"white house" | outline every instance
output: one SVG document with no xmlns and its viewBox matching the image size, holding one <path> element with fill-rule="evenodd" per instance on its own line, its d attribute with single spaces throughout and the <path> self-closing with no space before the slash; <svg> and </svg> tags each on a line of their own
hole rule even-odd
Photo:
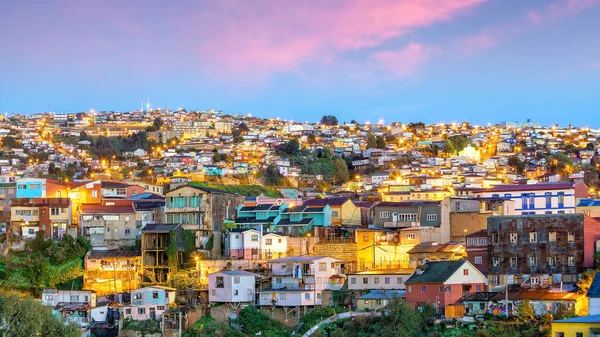
<svg viewBox="0 0 600 337">
<path fill-rule="evenodd" d="M 245 259 L 249 260 L 254 259 L 260 259 L 261 255 L 260 254 L 261 243 L 260 232 L 251 228 L 249 229 L 232 229 L 227 235 L 225 245 L 230 258 L 235 259 Z"/>
<path fill-rule="evenodd" d="M 323 290 L 327 289 L 331 277 L 340 273 L 340 260 L 331 257 L 323 256 L 306 255 L 304 256 L 294 256 L 277 259 L 269 261 L 271 265 L 272 281 L 270 289 L 261 289 L 259 292 L 259 305 L 264 306 L 300 306 L 321 305 L 322 295 Z"/>
<path fill-rule="evenodd" d="M 588 187 L 582 182 L 577 183 L 551 183 L 529 184 L 498 185 L 485 189 L 473 189 L 457 190 L 457 195 L 471 195 L 484 198 L 495 197 L 514 201 L 515 210 L 515 214 L 552 214 L 575 213 L 576 200 L 580 198 L 585 198 L 588 194 Z"/>
<path fill-rule="evenodd" d="M 141 288 L 131 292 L 131 305 L 121 307 L 121 315 L 123 319 L 128 318 L 136 320 L 159 319 L 169 307 L 175 303 L 176 289 L 162 286 L 152 286 L 150 287 Z"/>
<path fill-rule="evenodd" d="M 353 273 L 347 275 L 347 279 L 348 289 L 359 291 L 375 289 L 386 290 L 404 290 L 406 287 L 404 283 L 413 273 L 415 269 L 386 269 L 382 270 L 370 270 Z"/>
<path fill-rule="evenodd" d="M 243 302 L 253 303 L 255 299 L 256 279 L 257 275 L 253 273 L 245 271 L 219 271 L 208 275 L 209 302 L 228 303 L 245 303 Z"/>
<path fill-rule="evenodd" d="M 275 258 L 281 258 L 287 256 L 288 244 L 288 236 L 272 232 L 266 234 L 261 238 L 262 244 L 262 258 L 269 260 Z"/>
<path fill-rule="evenodd" d="M 94 291 L 90 290 L 66 290 L 48 289 L 44 289 L 42 295 L 41 304 L 43 305 L 55 307 L 59 303 L 80 304 L 84 305 L 88 305 L 91 307 L 96 307 L 96 295 Z"/>
<path fill-rule="evenodd" d="M 371 176 L 371 183 L 377 185 L 383 184 L 381 183 L 389 179 L 389 173 L 381 172 L 383 173 L 376 173 L 372 175 Z"/>
</svg>

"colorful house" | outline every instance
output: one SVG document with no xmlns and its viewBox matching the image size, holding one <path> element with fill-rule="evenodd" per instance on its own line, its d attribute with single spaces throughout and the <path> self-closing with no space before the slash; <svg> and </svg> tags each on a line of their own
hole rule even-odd
<svg viewBox="0 0 600 337">
<path fill-rule="evenodd" d="M 406 301 L 413 307 L 420 307 L 426 304 L 434 305 L 439 313 L 443 313 L 445 308 L 455 304 L 458 300 L 475 292 L 485 291 L 487 286 L 487 278 L 474 266 L 466 260 L 460 260 L 456 261 L 430 261 L 418 267 L 415 272 L 406 282 L 407 291 L 406 296 Z"/>
<path fill-rule="evenodd" d="M 16 198 L 46 198 L 46 179 L 34 178 L 20 178 L 16 180 Z"/>
<path fill-rule="evenodd" d="M 136 320 L 156 320 L 162 317 L 165 311 L 168 310 L 169 306 L 175 304 L 176 289 L 162 286 L 154 286 L 137 289 L 131 292 L 131 305 L 121 307 L 121 314 L 124 319 L 129 318 Z"/>
<path fill-rule="evenodd" d="M 389 302 L 395 298 L 404 298 L 406 294 L 404 290 L 372 290 L 368 293 L 360 296 L 356 299 L 356 304 L 359 311 L 363 311 L 367 310 L 371 311 L 380 310 L 387 306 Z"/>
<path fill-rule="evenodd" d="M 331 226 L 350 225 L 361 225 L 361 211 L 348 197 L 340 197 L 338 198 L 310 199 L 305 202 L 303 206 L 314 207 L 323 207 L 327 205 L 331 208 Z"/>
<path fill-rule="evenodd" d="M 592 315 L 588 316 L 584 316 L 552 321 L 552 328 L 551 337 L 593 337 L 600 336 L 600 315 Z"/>
</svg>

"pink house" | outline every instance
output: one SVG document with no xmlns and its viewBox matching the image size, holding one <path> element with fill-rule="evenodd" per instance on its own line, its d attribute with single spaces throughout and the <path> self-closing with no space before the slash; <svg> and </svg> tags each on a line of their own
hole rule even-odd
<svg viewBox="0 0 600 337">
<path fill-rule="evenodd" d="M 439 313 L 443 313 L 446 306 L 455 304 L 461 298 L 476 292 L 486 291 L 487 287 L 487 279 L 476 267 L 466 260 L 458 260 L 454 261 L 430 261 L 418 267 L 413 275 L 405 282 L 406 286 L 406 300 L 412 307 L 418 307 L 428 304 L 433 305 Z"/>
</svg>

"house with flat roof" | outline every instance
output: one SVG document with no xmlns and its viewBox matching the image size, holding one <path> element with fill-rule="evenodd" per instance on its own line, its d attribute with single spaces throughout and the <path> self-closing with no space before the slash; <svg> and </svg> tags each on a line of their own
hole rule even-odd
<svg viewBox="0 0 600 337">
<path fill-rule="evenodd" d="M 405 282 L 413 273 L 416 269 L 380 269 L 378 270 L 369 270 L 351 273 L 347 274 L 347 284 L 349 290 L 358 291 L 362 292 L 373 289 L 384 290 L 401 290 L 406 289 Z"/>
<path fill-rule="evenodd" d="M 235 271 L 226 270 L 208 274 L 208 287 L 209 303 L 229 303 L 233 304 L 250 303 L 254 303 L 256 299 L 256 279 L 258 275 L 245 271 Z"/>
</svg>

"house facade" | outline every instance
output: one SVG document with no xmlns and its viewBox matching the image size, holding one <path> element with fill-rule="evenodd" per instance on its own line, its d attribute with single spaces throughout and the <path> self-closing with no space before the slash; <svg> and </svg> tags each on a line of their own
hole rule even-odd
<svg viewBox="0 0 600 337">
<path fill-rule="evenodd" d="M 441 213 L 440 202 L 380 202 L 373 207 L 374 214 L 373 219 L 374 223 L 377 228 L 400 228 L 424 226 L 440 227 L 441 221 Z"/>
<path fill-rule="evenodd" d="M 498 287 L 507 284 L 520 284 L 526 281 L 534 285 L 541 286 L 556 284 L 561 282 L 570 283 L 575 283 L 579 276 L 586 268 L 584 249 L 584 214 L 554 214 L 550 215 L 501 216 L 488 218 L 488 230 L 489 268 L 490 287 Z M 594 255 L 592 251 L 588 253 Z"/>
<path fill-rule="evenodd" d="M 253 273 L 244 271 L 219 271 L 208 275 L 208 280 L 209 302 L 214 303 L 254 303 L 256 299 L 256 281 L 257 275 Z"/>
<path fill-rule="evenodd" d="M 488 238 L 487 228 L 467 235 L 466 234 L 465 251 L 467 255 L 467 260 L 475 266 L 485 275 L 487 275 L 489 270 Z"/>
<path fill-rule="evenodd" d="M 446 306 L 453 305 L 461 298 L 475 292 L 486 291 L 487 285 L 487 278 L 474 266 L 466 260 L 460 260 L 456 261 L 430 261 L 417 268 L 415 272 L 406 282 L 406 301 L 412 306 L 416 308 L 428 304 L 432 305 L 437 309 L 439 313 L 443 313 Z"/>
<path fill-rule="evenodd" d="M 61 239 L 72 223 L 70 198 L 16 198 L 12 200 L 11 209 L 11 219 L 9 232 L 20 235 L 25 238 L 33 239 L 38 231 L 43 231 L 46 239 Z"/>
<path fill-rule="evenodd" d="M 108 249 L 115 249 L 124 246 L 135 246 L 136 236 L 136 222 L 135 211 L 131 203 L 127 205 L 91 205 L 87 204 L 81 205 L 79 212 L 81 234 L 89 238 L 93 246 L 100 247 L 105 247 Z"/>
<path fill-rule="evenodd" d="M 271 265 L 271 272 L 272 276 L 270 289 L 261 289 L 259 292 L 259 306 L 300 306 L 321 305 L 322 293 L 329 285 L 329 280 L 332 276 L 340 273 L 340 260 L 325 256 L 304 255 L 306 256 L 295 256 L 282 258 L 269 261 Z"/>
<path fill-rule="evenodd" d="M 157 320 L 161 318 L 166 310 L 175 303 L 176 289 L 167 287 L 156 286 L 137 289 L 131 292 L 131 305 L 121 307 L 121 316 L 125 319 L 129 318 L 135 320 Z"/>
</svg>

